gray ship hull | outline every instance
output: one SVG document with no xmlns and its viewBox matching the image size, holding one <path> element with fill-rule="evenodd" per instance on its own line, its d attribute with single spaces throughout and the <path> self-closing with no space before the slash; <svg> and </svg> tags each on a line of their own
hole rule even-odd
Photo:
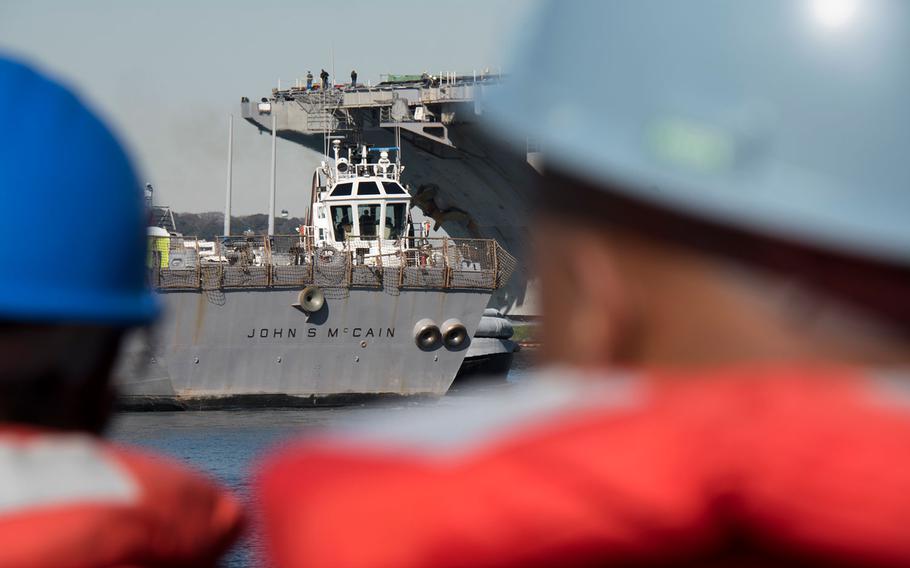
<svg viewBox="0 0 910 568">
<path fill-rule="evenodd" d="M 350 289 L 340 298 L 327 300 L 325 309 L 311 317 L 293 307 L 298 290 L 245 289 L 221 291 L 164 291 L 160 295 L 166 309 L 165 317 L 152 333 L 151 340 L 140 337 L 131 338 L 120 374 L 120 394 L 126 406 L 174 404 L 189 406 L 203 406 L 257 398 L 274 402 L 311 404 L 345 402 L 364 396 L 440 396 L 448 390 L 465 356 L 467 345 L 456 351 L 443 346 L 427 352 L 415 344 L 414 329 L 416 322 L 427 317 L 438 324 L 451 318 L 459 319 L 472 337 L 491 293 L 482 291 L 401 290 L 396 296 L 377 290 Z"/>
</svg>

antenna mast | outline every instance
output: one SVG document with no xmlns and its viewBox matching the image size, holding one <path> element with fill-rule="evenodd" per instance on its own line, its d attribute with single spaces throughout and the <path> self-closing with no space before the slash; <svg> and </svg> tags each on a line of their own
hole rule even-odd
<svg viewBox="0 0 910 568">
<path fill-rule="evenodd" d="M 232 207 L 231 203 L 232 195 L 232 158 L 233 154 L 232 150 L 233 142 L 233 116 L 232 113 L 229 117 L 228 157 L 227 162 L 226 191 L 223 226 L 223 235 L 228 237 L 231 233 L 231 213 Z"/>
</svg>

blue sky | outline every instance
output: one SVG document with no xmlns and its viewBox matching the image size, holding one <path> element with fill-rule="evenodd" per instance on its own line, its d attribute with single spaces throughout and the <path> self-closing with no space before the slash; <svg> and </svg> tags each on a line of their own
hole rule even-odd
<svg viewBox="0 0 910 568">
<path fill-rule="evenodd" d="M 144 178 L 156 185 L 160 202 L 180 211 L 221 210 L 225 177 L 227 115 L 239 112 L 240 96 L 258 97 L 268 94 L 279 80 L 288 85 L 311 69 L 317 76 L 321 66 L 331 70 L 332 54 L 339 79 L 348 79 L 351 68 L 357 68 L 360 81 L 378 80 L 381 73 L 468 72 L 486 66 L 508 70 L 508 47 L 537 3 L 533 0 L 468 0 L 445 2 L 407 0 L 295 2 L 178 1 L 162 0 L 155 2 L 84 0 L 80 1 L 0 0 L 0 52 L 29 60 L 73 86 L 111 122 L 130 147 Z M 234 213 L 265 212 L 268 192 L 269 140 L 235 115 Z M 302 192 L 308 185 L 316 155 L 291 144 L 279 141 L 278 208 L 302 215 L 306 203 Z"/>
</svg>

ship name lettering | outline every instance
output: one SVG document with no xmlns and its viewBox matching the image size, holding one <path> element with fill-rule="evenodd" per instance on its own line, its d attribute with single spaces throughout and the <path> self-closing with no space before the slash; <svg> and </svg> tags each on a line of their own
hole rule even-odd
<svg viewBox="0 0 910 568">
<path fill-rule="evenodd" d="M 327 338 L 339 338 L 343 336 L 350 336 L 354 338 L 368 338 L 381 337 L 394 338 L 396 329 L 392 327 L 386 328 L 379 327 L 375 328 L 370 327 L 338 328 L 328 327 L 327 332 Z M 298 328 L 252 328 L 246 337 L 251 339 L 257 337 L 266 339 L 270 338 L 275 339 L 297 339 Z M 306 327 L 306 338 L 316 338 L 319 334 L 318 327 Z"/>
</svg>

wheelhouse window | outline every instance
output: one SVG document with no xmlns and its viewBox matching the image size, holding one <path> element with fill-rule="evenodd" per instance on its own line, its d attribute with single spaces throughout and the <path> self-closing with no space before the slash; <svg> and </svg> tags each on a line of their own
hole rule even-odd
<svg viewBox="0 0 910 568">
<path fill-rule="evenodd" d="M 349 205 L 344 205 L 340 206 L 331 206 L 331 215 L 335 239 L 336 242 L 344 242 L 347 236 L 352 235 L 353 223 L 352 207 Z"/>
<path fill-rule="evenodd" d="M 336 185 L 331 194 L 331 196 L 335 197 L 344 196 L 350 196 L 352 193 L 353 183 L 348 182 L 344 183 L 340 183 Z"/>
<path fill-rule="evenodd" d="M 405 203 L 386 203 L 385 216 L 383 234 L 383 238 L 388 239 L 396 239 L 401 238 L 405 230 L 405 222 L 407 206 Z"/>
<path fill-rule="evenodd" d="M 376 182 L 372 181 L 359 181 L 358 186 L 357 195 L 361 196 L 366 195 L 379 195 L 380 191 L 378 186 Z"/>
<path fill-rule="evenodd" d="M 358 207 L 358 215 L 360 238 L 375 238 L 377 235 L 377 227 L 380 215 L 380 204 L 360 204 Z"/>
<path fill-rule="evenodd" d="M 406 192 L 398 183 L 392 182 L 383 182 L 383 186 L 385 190 L 386 194 L 392 195 L 397 194 L 406 194 Z"/>
</svg>

